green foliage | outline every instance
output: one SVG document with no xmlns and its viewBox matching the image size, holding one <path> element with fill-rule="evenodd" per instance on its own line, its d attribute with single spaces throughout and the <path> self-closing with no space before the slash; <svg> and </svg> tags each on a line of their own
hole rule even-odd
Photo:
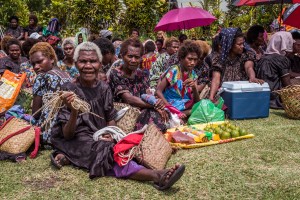
<svg viewBox="0 0 300 200">
<path fill-rule="evenodd" d="M 25 4 L 23 0 L 4 0 L 0 2 L 0 25 L 2 25 L 6 27 L 8 24 L 8 20 L 10 16 L 15 15 L 20 18 L 20 24 L 23 25 L 27 24 L 29 11 L 27 4 Z"/>
<path fill-rule="evenodd" d="M 228 7 L 227 5 L 228 10 L 226 14 L 226 20 L 225 24 L 227 25 L 231 22 L 233 27 L 241 27 L 245 32 L 251 26 L 255 24 L 258 24 L 263 26 L 266 28 L 268 28 L 272 21 L 276 18 L 277 18 L 280 12 L 280 5 L 262 5 L 253 7 L 247 6 L 235 7 L 237 6 L 232 5 L 233 0 L 226 0 L 228 3 Z"/>
<path fill-rule="evenodd" d="M 127 33 L 133 28 L 138 28 L 141 34 L 147 37 L 153 36 L 153 30 L 155 26 L 158 22 L 162 15 L 167 12 L 168 5 L 166 1 L 160 0 L 155 0 L 151 1 L 145 0 L 123 0 L 125 8 L 121 14 L 120 17 L 119 23 L 114 26 L 114 28 L 118 33 L 124 37 L 128 37 Z M 124 26 L 120 26 L 121 23 Z"/>
</svg>

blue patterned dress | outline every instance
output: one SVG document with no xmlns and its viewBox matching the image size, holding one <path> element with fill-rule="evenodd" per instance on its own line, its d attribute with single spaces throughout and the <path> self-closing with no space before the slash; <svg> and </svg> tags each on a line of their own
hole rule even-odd
<svg viewBox="0 0 300 200">
<path fill-rule="evenodd" d="M 35 80 L 32 91 L 34 96 L 38 96 L 42 97 L 47 93 L 53 93 L 61 90 L 63 84 L 72 81 L 72 79 L 67 73 L 63 72 L 58 69 L 52 69 L 46 73 L 40 74 L 38 74 Z M 54 120 L 52 120 L 51 124 L 49 129 L 45 130 L 45 127 L 42 127 L 42 143 L 46 144 L 50 144 L 50 141 L 51 129 L 55 123 L 56 119 L 57 116 L 55 114 Z M 41 126 L 47 117 L 49 112 L 49 108 L 44 108 L 41 112 L 40 118 L 38 119 L 37 120 L 37 126 Z M 47 104 L 48 99 L 44 98 L 43 99 L 43 104 L 44 106 L 46 102 Z"/>
</svg>

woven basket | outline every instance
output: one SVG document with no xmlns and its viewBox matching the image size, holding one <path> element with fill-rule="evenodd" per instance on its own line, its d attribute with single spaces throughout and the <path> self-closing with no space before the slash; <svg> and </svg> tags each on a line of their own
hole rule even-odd
<svg viewBox="0 0 300 200">
<path fill-rule="evenodd" d="M 144 134 L 142 141 L 141 141 L 135 156 L 136 159 L 144 166 L 151 169 L 161 170 L 164 169 L 172 153 L 172 149 L 169 143 L 165 138 L 163 134 L 157 127 L 155 124 L 151 123 L 147 128 Z"/>
<path fill-rule="evenodd" d="M 136 124 L 137 119 L 140 114 L 141 113 L 139 109 L 131 106 L 129 104 L 121 103 L 114 102 L 114 108 L 119 111 L 120 110 L 126 107 L 129 107 L 129 109 L 121 119 L 116 122 L 116 125 L 121 129 L 127 134 L 131 132 L 133 132 L 134 128 Z"/>
<path fill-rule="evenodd" d="M 296 119 L 300 119 L 300 85 L 291 85 L 289 86 L 284 88 L 278 91 L 275 91 L 280 95 L 283 105 L 284 109 L 287 115 L 291 118 Z"/>
<path fill-rule="evenodd" d="M 14 133 L 20 132 L 20 134 L 18 134 L 5 141 L 1 146 L 0 144 L 0 151 L 4 151 L 10 153 L 16 154 L 24 152 L 26 152 L 33 143 L 34 143 L 35 139 L 35 131 L 34 127 L 29 125 L 25 120 L 14 118 L 11 119 L 4 123 L 2 127 L 0 127 L 0 142 L 3 141 L 7 137 Z"/>
</svg>

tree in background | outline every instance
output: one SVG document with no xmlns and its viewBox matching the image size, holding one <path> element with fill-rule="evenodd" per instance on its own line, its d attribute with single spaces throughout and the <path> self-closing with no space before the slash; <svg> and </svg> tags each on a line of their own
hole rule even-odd
<svg viewBox="0 0 300 200">
<path fill-rule="evenodd" d="M 248 30 L 249 27 L 255 24 L 258 24 L 263 26 L 267 29 L 271 23 L 278 15 L 280 11 L 279 7 L 281 6 L 275 4 L 271 5 L 251 6 L 247 6 L 237 7 L 231 4 L 235 1 L 233 0 L 227 0 L 225 1 L 229 4 L 227 6 L 228 10 L 226 13 L 226 21 L 225 23 L 227 27 L 231 23 L 233 27 L 241 27 L 244 31 Z"/>
<path fill-rule="evenodd" d="M 0 1 L 0 25 L 7 27 L 8 25 L 8 20 L 10 16 L 14 15 L 18 17 L 19 17 L 20 22 L 19 22 L 21 25 L 26 24 L 28 20 L 28 16 L 29 10 L 27 4 L 22 0 L 2 0 L 4 1 Z"/>
<path fill-rule="evenodd" d="M 133 28 L 138 28 L 141 34 L 147 37 L 153 35 L 153 30 L 155 26 L 158 22 L 162 15 L 168 11 L 168 3 L 164 0 L 151 0 L 153 1 L 145 0 L 123 0 L 123 9 L 120 16 L 118 23 L 114 25 L 114 30 L 124 37 L 128 37 L 129 31 Z"/>
</svg>

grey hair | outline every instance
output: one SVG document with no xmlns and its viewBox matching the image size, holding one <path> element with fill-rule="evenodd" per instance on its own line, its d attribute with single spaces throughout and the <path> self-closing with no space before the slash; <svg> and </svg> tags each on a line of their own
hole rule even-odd
<svg viewBox="0 0 300 200">
<path fill-rule="evenodd" d="M 84 42 L 80 44 L 76 47 L 74 54 L 74 57 L 73 58 L 76 63 L 78 60 L 80 51 L 95 51 L 98 57 L 100 62 L 102 62 L 102 55 L 100 50 L 98 46 L 95 44 L 91 42 Z"/>
<path fill-rule="evenodd" d="M 62 48 L 66 47 L 64 46 L 70 44 L 71 45 L 75 48 L 76 47 L 74 42 L 72 38 L 67 38 L 63 40 L 62 44 Z"/>
</svg>

